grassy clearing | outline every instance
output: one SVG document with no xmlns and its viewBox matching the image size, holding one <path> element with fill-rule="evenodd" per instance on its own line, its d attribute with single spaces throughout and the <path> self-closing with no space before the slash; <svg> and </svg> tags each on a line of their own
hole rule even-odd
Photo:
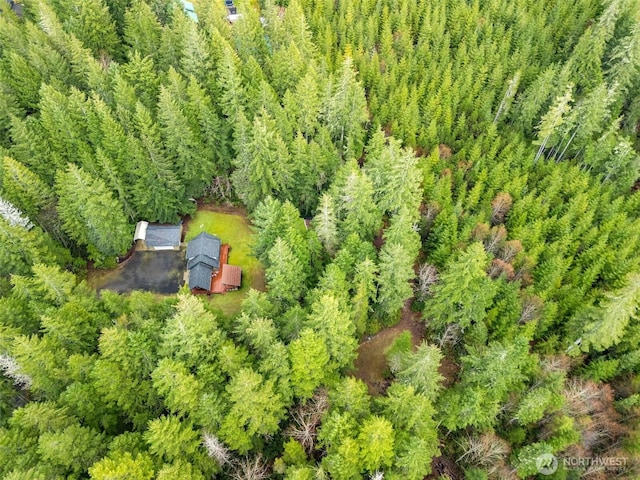
<svg viewBox="0 0 640 480">
<path fill-rule="evenodd" d="M 212 295 L 209 301 L 213 307 L 222 311 L 225 316 L 233 316 L 240 311 L 241 303 L 250 288 L 264 290 L 264 270 L 262 264 L 252 254 L 254 235 L 245 216 L 205 210 L 199 210 L 190 221 L 185 238 L 186 243 L 203 231 L 218 236 L 222 242 L 231 246 L 228 263 L 242 267 L 242 286 L 240 290 L 220 295 Z"/>
<path fill-rule="evenodd" d="M 419 313 L 411 311 L 408 301 L 403 309 L 401 319 L 396 325 L 384 329 L 372 336 L 368 337 L 360 345 L 357 351 L 358 355 L 354 363 L 354 369 L 350 374 L 366 382 L 370 395 L 374 396 L 383 394 L 391 381 L 385 375 L 389 371 L 385 351 L 402 332 L 407 331 L 411 332 L 413 346 L 419 344 L 424 335 L 424 324 L 419 319 Z"/>
</svg>

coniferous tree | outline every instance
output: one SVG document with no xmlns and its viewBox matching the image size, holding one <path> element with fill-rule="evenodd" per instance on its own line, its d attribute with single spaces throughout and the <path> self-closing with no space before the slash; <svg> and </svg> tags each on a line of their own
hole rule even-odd
<svg viewBox="0 0 640 480">
<path fill-rule="evenodd" d="M 353 63 L 351 58 L 347 57 L 343 62 L 340 74 L 334 81 L 329 98 L 325 104 L 324 121 L 332 135 L 338 149 L 345 158 L 359 158 L 362 152 L 364 137 L 364 124 L 368 119 L 368 115 L 364 90 L 356 77 L 356 73 L 353 69 Z"/>
<path fill-rule="evenodd" d="M 390 319 L 394 319 L 402 307 L 405 301 L 411 297 L 413 292 L 412 286 L 409 282 L 413 280 L 415 276 L 413 268 L 414 259 L 404 246 L 398 243 L 385 243 L 380 252 L 379 271 L 378 283 L 379 287 L 377 302 L 383 313 Z"/>
<path fill-rule="evenodd" d="M 120 40 L 118 36 L 115 24 L 107 6 L 100 0 L 83 0 L 70 6 L 71 17 L 66 22 L 70 31 L 88 48 L 98 57 L 101 55 L 108 55 L 112 57 L 117 57 L 120 52 Z"/>
<path fill-rule="evenodd" d="M 463 330 L 475 323 L 483 321 L 495 293 L 495 287 L 485 272 L 488 258 L 481 243 L 473 243 L 461 254 L 459 258 L 450 264 L 447 270 L 440 275 L 440 283 L 433 287 L 433 297 L 426 303 L 424 312 L 426 319 L 432 322 L 436 329 L 443 330 L 446 325 L 456 322 Z"/>
<path fill-rule="evenodd" d="M 205 186 L 211 182 L 215 169 L 215 165 L 211 154 L 206 151 L 198 133 L 191 128 L 183 108 L 167 88 L 161 87 L 158 106 L 158 115 L 160 120 L 164 143 L 175 167 L 174 169 L 185 188 L 185 195 L 196 198 L 202 196 Z"/>
<path fill-rule="evenodd" d="M 626 277 L 625 286 L 617 291 L 608 293 L 599 306 L 598 310 L 589 310 L 590 315 L 585 315 L 587 320 L 583 328 L 583 334 L 581 338 L 581 348 L 585 351 L 593 350 L 602 351 L 616 344 L 621 340 L 630 321 L 637 317 L 637 311 L 640 305 L 640 276 L 631 274 Z"/>
<path fill-rule="evenodd" d="M 231 380 L 226 388 L 230 403 L 230 408 L 220 428 L 220 436 L 231 448 L 243 453 L 249 450 L 254 436 L 274 433 L 277 429 L 283 413 L 284 406 L 281 398 L 276 389 L 272 379 L 266 379 L 261 375 L 249 368 L 242 368 Z"/>
<path fill-rule="evenodd" d="M 291 376 L 292 387 L 295 396 L 303 399 L 310 398 L 317 387 L 321 384 L 327 373 L 326 368 L 329 361 L 329 357 L 324 340 L 316 333 L 312 330 L 308 329 L 304 329 L 300 333 L 299 337 L 288 346 L 292 371 Z"/>
<path fill-rule="evenodd" d="M 164 151 L 161 140 L 159 128 L 153 120 L 149 111 L 142 104 L 137 103 L 135 113 L 136 129 L 140 139 L 139 143 L 133 138 L 128 139 L 129 148 L 132 162 L 135 166 L 136 182 L 133 189 L 137 213 L 143 218 L 150 220 L 173 221 L 177 212 L 188 212 L 192 205 L 185 193 L 184 186 L 176 174 Z"/>
<path fill-rule="evenodd" d="M 9 157 L 3 157 L 0 182 L 2 197 L 7 200 L 17 205 L 20 205 L 25 214 L 35 221 L 39 220 L 39 215 L 43 210 L 47 211 L 52 205 L 54 201 L 53 191 L 34 173 L 26 166 Z"/>
<path fill-rule="evenodd" d="M 268 255 L 270 265 L 266 272 L 266 276 L 269 284 L 269 288 L 268 295 L 271 300 L 285 306 L 293 306 L 300 298 L 305 288 L 304 284 L 305 282 L 304 267 L 296 256 L 287 242 L 281 238 L 277 238 Z"/>
<path fill-rule="evenodd" d="M 162 32 L 162 28 L 155 15 L 147 2 L 143 0 L 134 0 L 124 16 L 125 27 L 124 28 L 124 39 L 131 47 L 135 51 L 139 52 L 143 57 L 150 56 L 157 60 Z"/>
<path fill-rule="evenodd" d="M 326 294 L 316 300 L 312 306 L 308 319 L 308 325 L 316 331 L 325 342 L 327 346 L 330 358 L 328 369 L 331 371 L 336 371 L 349 366 L 355 357 L 355 348 L 357 343 L 354 337 L 355 328 L 349 314 L 339 303 L 337 299 L 330 294 Z"/>
<path fill-rule="evenodd" d="M 382 214 L 375 205 L 373 198 L 374 190 L 371 182 L 366 173 L 361 171 L 354 162 L 349 162 L 343 166 L 337 174 L 336 181 L 333 186 L 333 194 L 337 213 L 340 220 L 339 229 L 343 239 L 353 233 L 358 234 L 362 240 L 371 240 L 381 226 L 382 220 Z"/>
<path fill-rule="evenodd" d="M 368 321 L 373 311 L 373 305 L 376 299 L 377 291 L 377 286 L 375 281 L 378 268 L 374 262 L 367 257 L 361 262 L 355 265 L 355 269 L 353 281 L 354 287 L 353 295 L 351 299 L 353 310 L 354 325 L 358 334 L 363 334 L 368 326 Z"/>
<path fill-rule="evenodd" d="M 417 215 L 417 208 L 420 202 L 420 174 L 417 167 L 417 160 L 413 152 L 401 148 L 398 140 L 392 138 L 385 141 L 389 143 L 379 148 L 369 145 L 365 170 L 374 185 L 376 202 L 380 210 L 386 213 L 393 214 L 402 208 L 413 214 Z M 378 131 L 371 142 L 385 143 L 383 131 Z"/>
<path fill-rule="evenodd" d="M 326 250 L 330 253 L 334 253 L 338 242 L 338 237 L 337 228 L 332 199 L 329 194 L 324 194 L 321 198 L 317 213 L 313 221 L 315 230 L 319 238 Z"/>
<path fill-rule="evenodd" d="M 116 255 L 125 253 L 131 242 L 130 229 L 121 207 L 108 190 L 103 181 L 94 178 L 82 169 L 70 164 L 65 171 L 59 171 L 56 180 L 56 188 L 59 198 L 57 209 L 65 232 L 80 245 L 86 246 L 90 257 L 98 264 L 108 264 L 114 261 Z"/>
<path fill-rule="evenodd" d="M 247 142 L 241 146 L 235 161 L 237 168 L 232 177 L 237 194 L 251 210 L 264 198 L 270 196 L 279 197 L 284 199 L 288 198 L 289 180 L 289 154 L 287 146 L 279 134 L 273 119 L 263 110 L 260 115 L 255 117 Z"/>
</svg>

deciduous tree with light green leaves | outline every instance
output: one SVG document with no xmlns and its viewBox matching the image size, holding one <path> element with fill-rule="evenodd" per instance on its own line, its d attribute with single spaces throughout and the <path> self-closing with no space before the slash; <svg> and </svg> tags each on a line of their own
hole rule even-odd
<svg viewBox="0 0 640 480">
<path fill-rule="evenodd" d="M 372 473 L 378 470 L 391 465 L 394 457 L 394 430 L 391 422 L 385 418 L 377 416 L 372 416 L 364 421 L 358 435 L 358 442 L 360 445 L 360 452 L 359 456 L 361 464 L 365 469 Z"/>
</svg>

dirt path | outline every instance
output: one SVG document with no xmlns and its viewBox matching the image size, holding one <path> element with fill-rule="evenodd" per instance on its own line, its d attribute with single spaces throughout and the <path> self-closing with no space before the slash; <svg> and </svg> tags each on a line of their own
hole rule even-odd
<svg viewBox="0 0 640 480">
<path fill-rule="evenodd" d="M 412 311 L 410 307 L 412 299 L 405 303 L 400 321 L 395 325 L 382 330 L 375 335 L 364 339 L 358 348 L 358 356 L 354 363 L 354 370 L 351 374 L 365 382 L 368 386 L 370 395 L 378 395 L 383 394 L 390 382 L 385 376 L 387 369 L 387 363 L 384 351 L 401 332 L 410 331 L 413 345 L 418 345 L 424 337 L 424 325 L 420 320 L 420 313 Z"/>
</svg>

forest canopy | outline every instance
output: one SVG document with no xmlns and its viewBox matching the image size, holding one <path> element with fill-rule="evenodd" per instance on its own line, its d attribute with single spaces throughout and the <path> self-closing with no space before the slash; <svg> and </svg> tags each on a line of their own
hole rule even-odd
<svg viewBox="0 0 640 480">
<path fill-rule="evenodd" d="M 231 24 L 223 0 L 197 0 L 197 22 L 178 0 L 23 0 L 19 16 L 0 0 L 0 479 L 195 480 L 210 478 L 311 480 L 465 478 L 473 480 L 516 479 L 639 478 L 640 467 L 640 0 L 343 0 L 235 1 L 239 17 Z M 136 221 L 172 223 L 193 214 L 203 202 L 235 205 L 247 212 L 255 232 L 254 255 L 265 267 L 266 291 L 249 290 L 237 315 L 228 315 L 185 290 L 176 295 L 98 293 L 86 283 L 87 268 L 111 268 L 130 249 Z M 421 335 L 399 334 L 378 357 L 384 357 L 380 384 L 365 383 L 355 366 L 359 347 L 400 322 L 415 322 Z M 614 459 L 615 463 L 572 462 L 566 459 Z"/>
</svg>

